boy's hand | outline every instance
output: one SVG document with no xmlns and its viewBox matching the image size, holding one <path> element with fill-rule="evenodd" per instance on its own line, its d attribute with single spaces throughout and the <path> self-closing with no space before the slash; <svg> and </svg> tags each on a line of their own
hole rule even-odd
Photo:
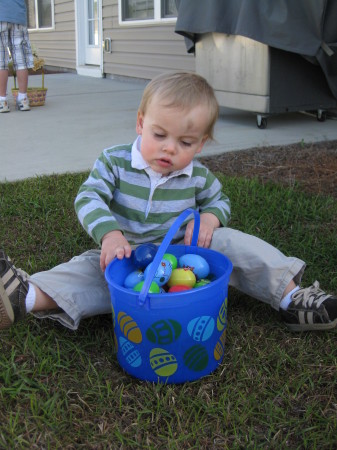
<svg viewBox="0 0 337 450">
<path fill-rule="evenodd" d="M 123 259 L 124 257 L 129 258 L 131 255 L 132 250 L 130 245 L 124 236 L 119 230 L 115 230 L 110 232 L 105 235 L 102 240 L 102 244 L 100 260 L 100 266 L 103 272 L 104 272 L 108 264 L 116 257 L 119 259 Z"/>
<path fill-rule="evenodd" d="M 208 248 L 210 246 L 214 230 L 220 227 L 220 222 L 218 218 L 214 214 L 210 213 L 205 213 L 200 215 L 200 226 L 198 240 L 197 245 L 201 247 Z M 187 224 L 184 240 L 184 245 L 190 245 L 193 233 L 194 225 L 194 219 Z"/>
</svg>

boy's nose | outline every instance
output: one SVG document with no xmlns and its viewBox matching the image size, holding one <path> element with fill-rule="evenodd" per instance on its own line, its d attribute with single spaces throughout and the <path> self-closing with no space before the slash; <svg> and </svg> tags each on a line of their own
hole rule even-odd
<svg viewBox="0 0 337 450">
<path fill-rule="evenodd" d="M 176 142 L 172 140 L 167 140 L 164 145 L 163 148 L 163 150 L 167 153 L 168 153 L 172 154 L 176 152 Z"/>
</svg>

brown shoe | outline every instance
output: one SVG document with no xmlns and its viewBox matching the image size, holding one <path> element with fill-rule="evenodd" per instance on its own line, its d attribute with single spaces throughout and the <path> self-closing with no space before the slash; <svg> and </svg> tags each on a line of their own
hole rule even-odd
<svg viewBox="0 0 337 450">
<path fill-rule="evenodd" d="M 8 328 L 14 323 L 26 316 L 26 304 L 25 302 L 29 286 L 27 279 L 28 275 L 20 269 L 15 268 L 9 257 L 5 254 L 4 250 L 0 250 L 0 330 Z"/>
</svg>

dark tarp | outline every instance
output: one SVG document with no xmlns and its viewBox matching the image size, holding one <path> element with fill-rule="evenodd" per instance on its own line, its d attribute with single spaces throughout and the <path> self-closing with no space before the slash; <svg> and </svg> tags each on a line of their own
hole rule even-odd
<svg viewBox="0 0 337 450">
<path fill-rule="evenodd" d="M 195 42 L 204 34 L 212 32 L 244 36 L 273 47 L 302 55 L 313 63 L 321 66 L 333 95 L 337 100 L 337 0 L 176 0 L 178 13 L 175 32 L 184 36 L 188 53 L 193 53 Z"/>
</svg>

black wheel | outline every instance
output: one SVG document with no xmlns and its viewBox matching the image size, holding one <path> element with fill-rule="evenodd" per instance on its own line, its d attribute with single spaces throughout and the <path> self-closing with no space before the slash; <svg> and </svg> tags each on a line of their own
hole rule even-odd
<svg viewBox="0 0 337 450">
<path fill-rule="evenodd" d="M 323 122 L 326 120 L 327 114 L 326 116 L 326 111 L 320 110 L 318 110 L 317 113 L 317 121 L 322 122 Z"/>
<path fill-rule="evenodd" d="M 263 129 L 267 128 L 267 119 L 266 117 L 258 116 L 257 117 L 257 126 L 259 129 Z"/>
</svg>

